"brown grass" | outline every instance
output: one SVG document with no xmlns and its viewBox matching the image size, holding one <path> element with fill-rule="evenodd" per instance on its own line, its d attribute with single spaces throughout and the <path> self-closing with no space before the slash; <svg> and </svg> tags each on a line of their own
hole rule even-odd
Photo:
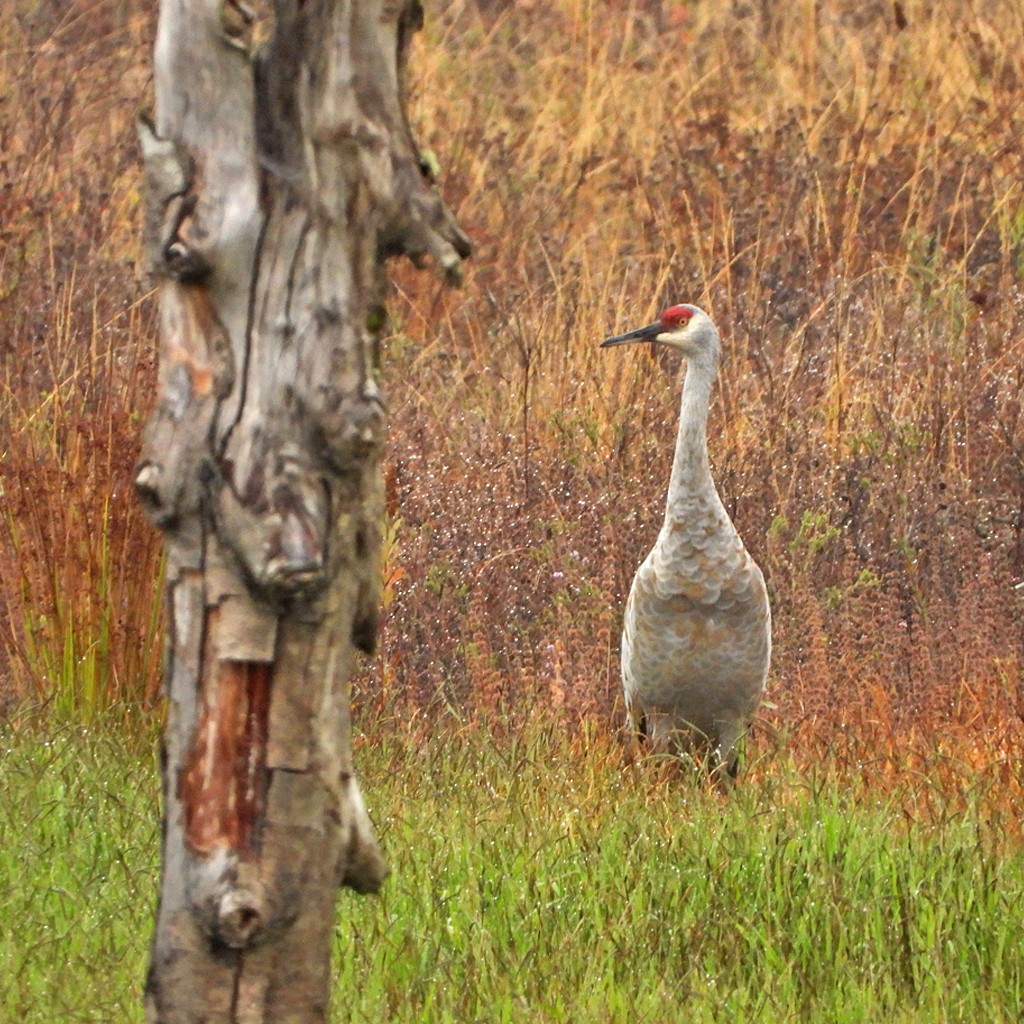
<svg viewBox="0 0 1024 1024">
<path fill-rule="evenodd" d="M 618 726 L 618 628 L 630 578 L 659 525 L 678 408 L 678 368 L 662 355 L 597 351 L 602 336 L 647 321 L 668 301 L 698 301 L 716 317 L 728 348 L 710 425 L 719 491 L 769 579 L 776 624 L 770 699 L 752 753 L 783 743 L 801 760 L 839 759 L 852 776 L 920 772 L 957 787 L 966 769 L 998 770 L 1023 739 L 1024 577 L 1024 158 L 1019 90 L 1024 84 L 1024 22 L 1013 4 L 983 2 L 891 5 L 825 1 L 814 4 L 452 0 L 431 4 L 416 54 L 412 111 L 422 145 L 438 154 L 445 194 L 477 246 L 462 291 L 447 295 L 428 277 L 398 266 L 385 373 L 391 408 L 386 620 L 381 653 L 357 681 L 363 728 L 385 707 L 422 710 L 444 701 L 474 714 L 548 704 L 568 721 Z M 102 681 L 112 699 L 148 699 L 159 667 L 146 651 L 160 548 L 126 490 L 139 424 L 153 385 L 153 312 L 137 269 L 139 170 L 129 120 L 147 92 L 152 23 L 148 3 L 13 0 L 0 11 L 0 165 L 4 495 L 0 596 L 9 695 L 50 699 L 54 644 L 89 651 L 109 628 Z"/>
</svg>

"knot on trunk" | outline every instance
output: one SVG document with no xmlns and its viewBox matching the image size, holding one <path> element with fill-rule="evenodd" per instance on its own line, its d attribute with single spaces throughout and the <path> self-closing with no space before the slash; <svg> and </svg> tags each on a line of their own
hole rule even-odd
<svg viewBox="0 0 1024 1024">
<path fill-rule="evenodd" d="M 199 198 L 192 189 L 195 176 L 195 161 L 184 148 L 173 141 L 159 136 L 151 119 L 141 114 L 136 126 L 145 166 L 145 238 L 148 271 L 186 283 L 194 283 L 207 279 L 212 269 L 210 260 L 195 242 L 191 223 Z"/>
<path fill-rule="evenodd" d="M 228 335 L 219 317 L 208 289 L 202 285 L 183 285 L 165 280 L 159 288 L 161 329 L 160 400 L 147 426 L 134 482 L 147 515 L 158 527 L 169 528 L 201 505 L 202 481 L 211 472 L 211 436 L 219 404 L 230 391 L 235 380 L 234 359 Z"/>
<path fill-rule="evenodd" d="M 286 605 L 297 599 L 309 600 L 317 596 L 327 583 L 328 534 L 330 495 L 323 477 L 297 452 L 269 453 L 254 462 L 244 483 L 238 489 L 226 479 L 216 498 L 217 529 L 221 539 L 237 558 L 245 575 L 259 594 L 276 605 Z"/>
<path fill-rule="evenodd" d="M 376 396 L 347 396 L 333 390 L 322 395 L 320 408 L 314 414 L 324 456 L 334 470 L 341 472 L 351 471 L 376 459 L 382 449 L 387 429 L 386 408 Z"/>
</svg>

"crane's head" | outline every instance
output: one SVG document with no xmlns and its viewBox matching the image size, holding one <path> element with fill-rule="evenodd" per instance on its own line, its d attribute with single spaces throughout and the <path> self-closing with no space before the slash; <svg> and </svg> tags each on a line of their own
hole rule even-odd
<svg viewBox="0 0 1024 1024">
<path fill-rule="evenodd" d="M 720 352 L 720 340 L 718 332 L 710 317 L 698 307 L 686 303 L 666 308 L 656 322 L 623 334 L 607 338 L 600 347 L 643 342 L 664 344 L 677 349 L 689 360 L 705 360 L 716 366 Z"/>
</svg>

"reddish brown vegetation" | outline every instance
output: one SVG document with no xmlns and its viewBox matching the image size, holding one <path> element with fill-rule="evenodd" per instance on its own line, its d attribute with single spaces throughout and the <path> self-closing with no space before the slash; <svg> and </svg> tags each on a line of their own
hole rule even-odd
<svg viewBox="0 0 1024 1024">
<path fill-rule="evenodd" d="M 1024 574 L 1024 204 L 1019 89 L 1024 79 L 1024 25 L 1004 4 L 901 5 L 900 28 L 888 5 L 819 4 L 816 24 L 805 24 L 805 6 L 762 5 L 748 16 L 720 5 L 539 3 L 427 5 L 427 30 L 415 54 L 417 132 L 440 161 L 445 194 L 477 246 L 465 289 L 453 295 L 400 270 L 383 372 L 391 409 L 386 615 L 380 652 L 358 684 L 361 726 L 370 732 L 381 709 L 422 710 L 441 700 L 478 713 L 536 705 L 618 726 L 618 630 L 628 581 L 659 525 L 678 406 L 677 368 L 659 356 L 598 353 L 602 336 L 644 322 L 669 301 L 696 301 L 712 312 L 728 347 L 710 429 L 713 460 L 722 496 L 770 581 L 777 650 L 758 751 L 776 729 L 800 759 L 844 756 L 851 772 L 944 771 L 942 764 L 985 765 L 1016 754 L 1023 734 Z M 152 392 L 153 313 L 136 269 L 140 172 L 130 118 L 145 97 L 152 28 L 149 3 L 12 1 L 0 11 L 0 162 L 4 495 L 0 584 L 9 696 L 47 698 L 58 687 L 38 652 L 107 650 L 97 672 L 111 698 L 151 699 L 159 670 L 148 631 L 156 587 L 158 543 L 128 490 L 141 410 Z"/>
</svg>

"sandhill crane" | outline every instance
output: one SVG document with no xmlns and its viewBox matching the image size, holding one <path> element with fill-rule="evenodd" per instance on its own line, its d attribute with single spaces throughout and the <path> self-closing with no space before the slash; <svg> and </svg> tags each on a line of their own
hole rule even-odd
<svg viewBox="0 0 1024 1024">
<path fill-rule="evenodd" d="M 766 682 L 771 650 L 770 608 L 762 572 L 746 550 L 717 492 L 708 463 L 707 428 L 709 401 L 720 358 L 720 336 L 710 317 L 696 306 L 683 304 L 667 308 L 656 323 L 604 340 L 602 347 L 641 342 L 665 344 L 679 350 L 687 361 L 679 425 L 663 526 L 654 546 L 635 575 L 625 611 L 621 650 L 622 675 L 628 726 L 634 734 L 646 736 L 655 750 L 691 755 L 722 784 L 735 777 L 738 767 L 737 743 L 758 704 Z"/>
</svg>

